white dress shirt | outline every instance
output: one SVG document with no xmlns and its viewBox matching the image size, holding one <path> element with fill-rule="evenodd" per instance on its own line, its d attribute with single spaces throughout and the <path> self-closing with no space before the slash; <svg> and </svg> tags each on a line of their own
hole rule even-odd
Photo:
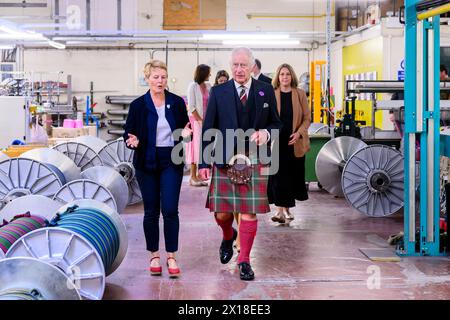
<svg viewBox="0 0 450 320">
<path fill-rule="evenodd" d="M 155 107 L 156 110 L 158 115 L 157 127 L 156 136 L 156 147 L 170 147 L 174 146 L 174 142 L 171 128 L 165 116 L 165 104 L 162 105 L 158 107 Z"/>
<path fill-rule="evenodd" d="M 252 83 L 252 79 L 250 76 L 250 79 L 244 84 L 243 85 L 245 88 L 246 90 L 247 100 L 249 96 L 249 91 Z M 242 89 L 241 86 L 243 86 L 234 80 L 234 82 L 236 89 L 238 93 L 238 98 L 240 95 L 240 93 Z"/>
<path fill-rule="evenodd" d="M 248 101 L 249 96 L 249 92 L 252 82 L 252 77 L 250 77 L 250 79 L 244 84 L 242 85 L 244 86 L 246 91 L 247 99 Z M 238 93 L 238 98 L 240 95 L 240 93 L 242 89 L 241 86 L 243 86 L 234 80 L 234 82 L 236 89 Z M 270 139 L 270 134 L 268 130 L 266 129 L 261 129 L 267 133 L 267 141 L 271 140 Z"/>
</svg>

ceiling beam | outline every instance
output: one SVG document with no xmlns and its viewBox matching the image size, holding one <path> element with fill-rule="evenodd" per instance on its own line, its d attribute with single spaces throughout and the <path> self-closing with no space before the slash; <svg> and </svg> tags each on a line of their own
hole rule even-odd
<svg viewBox="0 0 450 320">
<path fill-rule="evenodd" d="M 40 7 L 47 7 L 47 3 L 28 3 L 24 0 L 21 3 L 17 2 L 10 2 L 0 3 L 0 7 L 6 7 L 10 8 L 15 7 L 26 8 L 35 7 L 33 8 Z"/>
</svg>

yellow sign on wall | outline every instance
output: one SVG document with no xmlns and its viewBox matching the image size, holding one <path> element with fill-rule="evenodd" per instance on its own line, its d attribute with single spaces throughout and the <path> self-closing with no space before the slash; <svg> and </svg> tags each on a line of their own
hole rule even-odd
<svg viewBox="0 0 450 320">
<path fill-rule="evenodd" d="M 374 80 L 378 80 L 381 79 L 383 68 L 383 41 L 382 37 L 371 39 L 349 46 L 343 48 L 343 91 L 345 91 L 345 78 L 351 78 L 360 77 L 364 74 L 364 79 L 358 79 L 361 80 L 365 80 L 366 75 Z M 365 115 L 366 125 L 368 126 L 372 125 L 372 103 L 369 99 L 369 95 L 365 94 L 358 95 L 358 98 L 355 103 L 356 109 L 360 111 Z M 375 126 L 378 128 L 382 128 L 382 111 L 377 111 L 375 115 Z M 381 95 L 377 95 L 377 99 L 381 98 Z"/>
</svg>

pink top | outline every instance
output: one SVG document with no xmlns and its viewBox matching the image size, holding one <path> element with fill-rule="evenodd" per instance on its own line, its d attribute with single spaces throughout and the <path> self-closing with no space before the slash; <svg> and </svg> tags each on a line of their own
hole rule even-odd
<svg viewBox="0 0 450 320">
<path fill-rule="evenodd" d="M 203 83 L 200 87 L 202 93 L 203 107 L 203 118 L 206 114 L 206 111 L 209 97 L 209 93 L 206 85 Z"/>
</svg>

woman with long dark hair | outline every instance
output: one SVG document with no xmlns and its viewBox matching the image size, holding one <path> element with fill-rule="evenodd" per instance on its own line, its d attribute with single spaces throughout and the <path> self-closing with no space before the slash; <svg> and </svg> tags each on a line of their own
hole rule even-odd
<svg viewBox="0 0 450 320">
<path fill-rule="evenodd" d="M 210 67 L 204 64 L 200 64 L 196 68 L 193 82 L 189 85 L 187 93 L 188 109 L 189 118 L 193 134 L 192 141 L 186 144 L 186 163 L 191 165 L 191 177 L 189 183 L 193 186 L 208 186 L 207 182 L 199 178 L 197 174 L 197 168 L 199 160 L 200 150 L 200 143 L 203 118 L 206 112 L 211 85 L 207 82 L 210 76 Z"/>
</svg>

